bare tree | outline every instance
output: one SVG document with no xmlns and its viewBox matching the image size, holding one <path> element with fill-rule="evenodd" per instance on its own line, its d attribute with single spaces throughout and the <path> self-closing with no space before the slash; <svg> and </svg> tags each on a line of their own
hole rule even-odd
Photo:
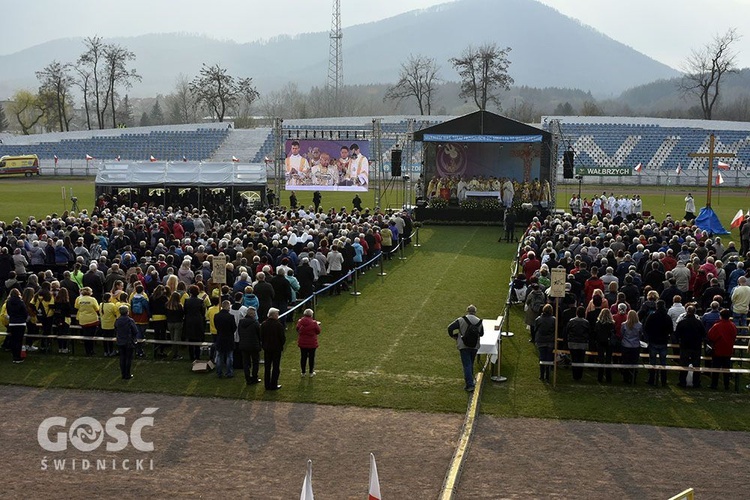
<svg viewBox="0 0 750 500">
<path fill-rule="evenodd" d="M 74 80 L 74 84 L 81 90 L 83 97 L 84 109 L 86 116 L 87 129 L 91 131 L 90 102 L 90 87 L 93 80 L 92 76 L 93 72 L 86 67 L 79 64 L 74 66 L 74 69 L 78 76 L 78 78 Z"/>
<path fill-rule="evenodd" d="M 107 84 L 105 98 L 105 103 L 108 97 L 112 115 L 112 127 L 117 128 L 115 99 L 117 87 L 121 87 L 127 89 L 131 88 L 134 81 L 141 81 L 141 76 L 137 73 L 135 69 L 128 69 L 128 63 L 135 60 L 135 54 L 123 47 L 115 44 L 109 44 L 104 47 L 105 75 L 105 80 Z M 104 116 L 106 106 L 101 111 L 101 118 L 100 123 L 104 124 Z"/>
<path fill-rule="evenodd" d="M 69 72 L 70 66 L 57 61 L 53 61 L 42 70 L 35 73 L 40 82 L 39 96 L 48 96 L 50 101 L 47 107 L 49 111 L 48 118 L 48 126 L 53 124 L 49 122 L 57 122 L 60 132 L 69 130 L 69 125 L 72 118 L 68 119 L 68 114 L 70 106 L 69 97 L 70 90 L 73 84 L 73 79 Z"/>
<path fill-rule="evenodd" d="M 434 59 L 419 55 L 415 56 L 410 55 L 407 61 L 402 63 L 398 82 L 393 86 L 387 89 L 384 100 L 394 100 L 397 104 L 406 99 L 415 98 L 421 115 L 431 115 L 432 102 L 436 92 L 436 88 L 440 80 L 437 75 L 439 68 Z"/>
<path fill-rule="evenodd" d="M 708 120 L 712 119 L 713 109 L 720 96 L 720 85 L 723 76 L 728 73 L 736 72 L 736 54 L 733 49 L 733 44 L 741 38 L 735 28 L 730 28 L 725 34 L 715 35 L 712 41 L 699 49 L 693 49 L 690 56 L 686 60 L 684 64 L 684 76 L 679 87 L 684 95 L 693 95 L 699 98 L 704 119 Z"/>
<path fill-rule="evenodd" d="M 9 111 L 15 116 L 16 120 L 20 126 L 24 135 L 29 135 L 34 126 L 45 116 L 46 112 L 43 101 L 38 96 L 27 90 L 19 90 L 12 96 L 12 101 L 9 105 Z"/>
<path fill-rule="evenodd" d="M 3 105 L 0 101 L 0 132 L 4 131 L 4 130 L 8 129 L 9 126 L 4 109 Z"/>
<path fill-rule="evenodd" d="M 488 102 L 495 103 L 499 108 L 501 104 L 498 93 L 501 90 L 509 90 L 513 80 L 508 73 L 508 68 L 510 64 L 508 57 L 511 48 L 500 49 L 495 43 L 486 43 L 475 49 L 470 46 L 458 57 L 449 60 L 458 72 L 461 78 L 461 88 L 460 97 L 467 100 L 471 99 L 480 110 L 486 110 Z"/>
<path fill-rule="evenodd" d="M 198 121 L 198 106 L 194 97 L 190 90 L 190 82 L 187 76 L 181 73 L 178 76 L 175 82 L 175 86 L 173 91 L 166 99 L 169 112 L 169 122 L 177 124 L 194 123 Z"/>
<path fill-rule="evenodd" d="M 190 84 L 190 89 L 197 102 L 205 106 L 219 122 L 223 122 L 228 110 L 234 107 L 241 102 L 252 104 L 259 96 L 250 78 L 242 78 L 237 80 L 232 76 L 227 74 L 227 70 L 216 64 L 208 66 L 204 63 L 200 72 Z"/>
<path fill-rule="evenodd" d="M 86 108 L 88 129 L 92 129 L 89 116 L 89 102 L 93 103 L 97 118 L 97 124 L 100 129 L 104 128 L 103 115 L 101 108 L 100 96 L 103 85 L 101 78 L 101 71 L 104 64 L 104 53 L 105 45 L 100 36 L 94 36 L 84 39 L 84 43 L 86 50 L 79 58 L 76 68 L 80 79 L 78 83 L 83 92 L 84 101 Z"/>
</svg>

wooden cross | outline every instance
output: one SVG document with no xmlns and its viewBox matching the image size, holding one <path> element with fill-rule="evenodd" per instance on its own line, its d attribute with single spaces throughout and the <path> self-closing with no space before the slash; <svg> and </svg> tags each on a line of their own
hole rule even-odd
<svg viewBox="0 0 750 500">
<path fill-rule="evenodd" d="M 706 207 L 711 208 L 711 199 L 713 179 L 713 168 L 714 158 L 733 158 L 737 155 L 733 153 L 717 153 L 714 151 L 715 141 L 714 133 L 710 135 L 709 149 L 708 153 L 689 153 L 688 156 L 692 158 L 708 158 L 709 165 L 708 170 L 707 198 Z"/>
<path fill-rule="evenodd" d="M 533 158 L 541 156 L 532 144 L 526 144 L 524 145 L 513 149 L 510 154 L 513 157 L 517 157 L 523 159 L 524 167 L 523 182 L 531 182 L 531 170 Z"/>
</svg>

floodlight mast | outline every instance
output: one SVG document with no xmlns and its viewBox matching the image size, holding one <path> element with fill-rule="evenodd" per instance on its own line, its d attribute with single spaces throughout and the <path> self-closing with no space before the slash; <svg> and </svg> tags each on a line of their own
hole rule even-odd
<svg viewBox="0 0 750 500">
<path fill-rule="evenodd" d="M 327 84 L 328 110 L 330 116 L 339 116 L 341 113 L 341 93 L 343 89 L 343 59 L 342 44 L 343 34 L 341 26 L 340 4 L 340 0 L 333 0 L 332 22 L 330 35 L 328 79 Z"/>
</svg>

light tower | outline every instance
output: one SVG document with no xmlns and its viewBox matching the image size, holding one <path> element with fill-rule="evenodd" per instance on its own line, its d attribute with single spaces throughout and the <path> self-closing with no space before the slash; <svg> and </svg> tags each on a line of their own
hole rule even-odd
<svg viewBox="0 0 750 500">
<path fill-rule="evenodd" d="M 340 4 L 340 0 L 333 0 L 332 22 L 330 34 L 329 62 L 327 88 L 328 100 L 328 109 L 330 114 L 336 116 L 340 114 L 340 93 L 343 89 L 343 65 L 342 42 L 343 35 L 341 27 Z"/>
</svg>

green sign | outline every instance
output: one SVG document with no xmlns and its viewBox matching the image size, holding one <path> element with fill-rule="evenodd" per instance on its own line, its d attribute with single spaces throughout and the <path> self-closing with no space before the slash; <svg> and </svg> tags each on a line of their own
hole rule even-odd
<svg viewBox="0 0 750 500">
<path fill-rule="evenodd" d="M 576 175 L 589 176 L 631 176 L 633 172 L 633 169 L 629 167 L 576 167 L 575 171 Z"/>
</svg>

